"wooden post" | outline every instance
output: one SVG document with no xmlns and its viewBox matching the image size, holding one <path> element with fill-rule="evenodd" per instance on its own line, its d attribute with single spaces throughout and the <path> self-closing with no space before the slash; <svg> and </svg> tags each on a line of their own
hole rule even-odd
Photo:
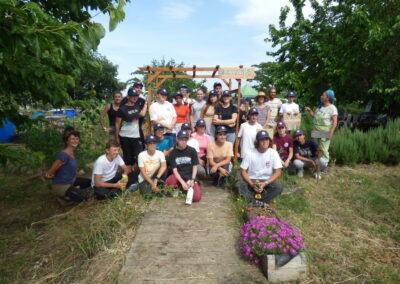
<svg viewBox="0 0 400 284">
<path fill-rule="evenodd" d="M 240 117 L 240 109 L 241 103 L 240 105 L 241 95 L 241 79 L 237 79 L 238 83 L 237 100 L 237 117 L 235 134 L 235 138 L 236 140 L 239 131 Z M 234 155 L 234 159 L 236 162 L 237 158 L 238 151 L 239 145 L 237 144 L 235 144 Z"/>
</svg>

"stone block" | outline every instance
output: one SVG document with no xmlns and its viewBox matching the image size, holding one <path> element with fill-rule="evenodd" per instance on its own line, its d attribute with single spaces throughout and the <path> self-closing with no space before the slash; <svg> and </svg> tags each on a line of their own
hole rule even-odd
<svg viewBox="0 0 400 284">
<path fill-rule="evenodd" d="M 288 263 L 281 267 L 277 267 L 275 259 L 275 255 L 267 255 L 267 271 L 266 275 L 269 282 L 276 283 L 280 282 L 293 281 L 303 279 L 306 277 L 307 269 L 307 262 L 305 253 L 300 253 L 289 261 Z"/>
</svg>

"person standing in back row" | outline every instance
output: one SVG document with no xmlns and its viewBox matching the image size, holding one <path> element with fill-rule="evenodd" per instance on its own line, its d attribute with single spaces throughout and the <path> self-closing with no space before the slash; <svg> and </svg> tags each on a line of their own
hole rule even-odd
<svg viewBox="0 0 400 284">
<path fill-rule="evenodd" d="M 119 91 L 117 91 L 112 94 L 112 102 L 107 104 L 106 104 L 104 108 L 100 114 L 99 122 L 102 129 L 109 135 L 109 139 L 115 139 L 115 122 L 118 111 L 121 104 L 122 98 L 122 93 Z M 107 114 L 109 122 L 109 127 L 106 127 L 105 123 L 104 122 L 104 118 L 106 114 Z"/>
<path fill-rule="evenodd" d="M 282 106 L 282 102 L 279 98 L 275 97 L 277 96 L 277 89 L 274 87 L 270 87 L 268 91 L 268 100 L 265 104 L 270 108 L 271 112 L 270 118 L 268 124 L 270 128 L 275 129 L 277 121 L 279 120 L 279 115 L 278 117 L 279 110 Z"/>
<path fill-rule="evenodd" d="M 237 108 L 232 103 L 232 99 L 231 95 L 229 91 L 224 91 L 221 98 L 222 100 L 221 104 L 217 106 L 216 110 L 214 115 L 213 124 L 217 126 L 224 125 L 227 129 L 227 135 L 226 140 L 234 145 L 235 139 L 235 127 L 237 120 Z"/>
<path fill-rule="evenodd" d="M 145 116 L 147 109 L 147 102 L 143 99 L 139 98 L 139 94 L 131 88 L 128 91 L 128 100 L 126 104 L 120 107 L 117 116 L 115 125 L 116 129 L 116 142 L 121 145 L 123 153 L 123 159 L 127 167 L 132 169 L 133 166 L 137 164 L 137 159 L 139 154 L 143 149 L 143 134 L 141 124 L 139 119 Z"/>
<path fill-rule="evenodd" d="M 257 108 L 250 108 L 247 115 L 248 120 L 240 126 L 240 128 L 236 142 L 235 149 L 237 149 L 240 142 L 240 156 L 243 160 L 245 158 L 246 154 L 250 153 L 254 148 L 254 144 L 257 132 L 262 130 L 262 126 L 257 121 L 258 116 L 259 114 Z"/>
<path fill-rule="evenodd" d="M 193 127 L 196 123 L 201 117 L 201 112 L 203 107 L 206 103 L 206 101 L 204 99 L 204 94 L 205 96 L 204 90 L 200 88 L 200 89 L 197 90 L 196 94 L 197 96 L 195 101 L 191 107 L 191 124 Z"/>
</svg>

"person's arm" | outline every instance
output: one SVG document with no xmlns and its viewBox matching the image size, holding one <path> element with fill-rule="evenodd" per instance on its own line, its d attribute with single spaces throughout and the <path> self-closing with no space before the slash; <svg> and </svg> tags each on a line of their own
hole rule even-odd
<svg viewBox="0 0 400 284">
<path fill-rule="evenodd" d="M 192 170 L 192 179 L 187 182 L 187 184 L 189 187 L 193 187 L 194 186 L 194 182 L 196 178 L 197 174 L 197 165 L 193 165 Z"/>
<path fill-rule="evenodd" d="M 179 182 L 181 184 L 184 191 L 187 191 L 189 187 L 187 183 L 183 180 L 178 171 L 177 168 L 173 168 L 172 170 L 175 177 Z"/>
<path fill-rule="evenodd" d="M 118 144 L 119 142 L 119 135 L 121 124 L 121 119 L 122 121 L 121 117 L 116 117 L 115 122 L 115 140 Z"/>
<path fill-rule="evenodd" d="M 64 161 L 58 159 L 54 161 L 49 170 L 45 173 L 45 177 L 49 179 L 50 179 L 54 178 L 55 174 L 64 163 Z"/>
<path fill-rule="evenodd" d="M 243 179 L 248 185 L 248 186 L 252 188 L 253 190 L 258 192 L 255 184 L 250 178 L 246 169 L 241 168 L 241 172 L 240 170 L 241 176 Z"/>
<path fill-rule="evenodd" d="M 301 160 L 301 161 L 312 164 L 314 166 L 315 166 L 315 162 L 311 159 L 304 157 L 297 153 L 295 155 L 295 159 Z"/>
<path fill-rule="evenodd" d="M 207 105 L 206 103 L 202 108 L 201 111 L 200 118 L 203 119 L 204 119 Z"/>
<path fill-rule="evenodd" d="M 121 184 L 119 182 L 115 183 L 110 183 L 101 181 L 101 175 L 94 174 L 95 187 L 108 188 L 115 188 L 119 189 L 121 188 Z"/>
<path fill-rule="evenodd" d="M 308 113 L 309 113 L 313 118 L 315 114 L 313 110 L 310 109 L 312 108 L 306 107 L 303 109 Z"/>
<path fill-rule="evenodd" d="M 148 176 L 144 167 L 139 167 L 140 173 L 144 179 L 145 181 L 149 183 L 151 187 L 153 192 L 157 192 L 157 186 L 156 182 L 152 180 L 150 176 Z"/>
<path fill-rule="evenodd" d="M 270 184 L 278 179 L 281 174 L 281 169 L 279 168 L 273 170 L 273 174 L 268 180 L 261 184 L 260 189 L 262 189 L 262 190 L 269 184 Z"/>
<path fill-rule="evenodd" d="M 270 108 L 268 108 L 266 116 L 266 121 L 264 125 L 263 124 L 263 128 L 267 128 L 269 125 L 269 120 L 270 122 L 272 112 Z"/>
<path fill-rule="evenodd" d="M 161 178 L 165 172 L 167 168 L 167 164 L 166 161 L 162 161 L 164 162 L 161 162 L 161 165 L 157 173 L 156 178 L 157 180 Z"/>
<path fill-rule="evenodd" d="M 108 131 L 108 130 L 105 126 L 104 122 L 104 118 L 107 113 L 109 110 L 111 106 L 111 104 L 106 104 L 102 111 L 101 112 L 99 118 L 99 122 L 101 127 L 104 131 Z"/>
<path fill-rule="evenodd" d="M 284 161 L 284 165 L 286 169 L 289 165 L 289 164 L 293 157 L 293 147 L 289 147 L 289 153 L 288 157 L 286 161 Z"/>
<path fill-rule="evenodd" d="M 331 139 L 337 126 L 337 115 L 333 115 L 331 119 L 332 123 L 332 125 L 330 129 L 329 135 L 329 139 Z"/>
<path fill-rule="evenodd" d="M 123 172 L 123 174 L 128 175 L 130 172 L 130 168 L 124 164 L 119 166 L 122 168 Z"/>
<path fill-rule="evenodd" d="M 139 114 L 140 117 L 144 117 L 147 111 L 147 102 L 146 100 L 142 109 Z"/>
</svg>

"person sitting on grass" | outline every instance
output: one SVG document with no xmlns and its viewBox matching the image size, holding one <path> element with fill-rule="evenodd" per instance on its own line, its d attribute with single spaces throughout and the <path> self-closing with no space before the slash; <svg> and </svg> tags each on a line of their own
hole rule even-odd
<svg viewBox="0 0 400 284">
<path fill-rule="evenodd" d="M 199 147 L 198 157 L 199 159 L 199 167 L 201 167 L 204 172 L 204 177 L 206 176 L 207 160 L 206 156 L 207 150 L 208 145 L 213 141 L 213 138 L 207 134 L 206 133 L 206 123 L 204 119 L 198 119 L 195 126 L 195 131 L 192 135 L 193 140 L 194 139 L 198 141 Z M 200 178 L 199 168 L 198 170 L 198 175 L 200 179 L 201 177 Z"/>
<path fill-rule="evenodd" d="M 295 141 L 294 144 L 294 159 L 293 163 L 295 168 L 297 172 L 298 177 L 304 177 L 304 169 L 305 167 L 310 169 L 316 179 L 321 179 L 320 171 L 326 170 L 327 164 L 324 160 L 320 158 L 322 152 L 319 147 L 314 141 L 310 140 L 306 140 L 305 136 L 303 131 L 299 129 L 295 131 L 294 136 Z"/>
<path fill-rule="evenodd" d="M 125 164 L 123 160 L 119 154 L 120 146 L 116 141 L 109 141 L 106 145 L 106 153 L 101 156 L 95 161 L 92 176 L 92 186 L 94 190 L 95 196 L 98 200 L 109 198 L 114 198 L 121 194 L 124 185 L 120 182 L 122 175 L 118 168 L 122 168 L 126 176 L 129 172 L 129 168 Z"/>
<path fill-rule="evenodd" d="M 166 180 L 165 184 L 168 186 L 176 187 L 180 186 L 185 193 L 191 186 L 193 189 L 193 197 L 192 202 L 200 202 L 201 196 L 200 185 L 196 181 L 197 173 L 198 157 L 196 151 L 191 147 L 186 145 L 189 138 L 189 133 L 184 130 L 180 130 L 177 135 L 177 142 L 175 147 L 171 153 L 169 158 L 170 166 L 172 169 L 173 174 L 170 175 Z"/>
<path fill-rule="evenodd" d="M 224 126 L 217 126 L 216 132 L 215 141 L 209 144 L 207 148 L 207 156 L 208 164 L 210 168 L 209 172 L 212 178 L 214 186 L 223 186 L 226 178 L 229 174 L 230 170 L 231 160 L 233 156 L 233 147 L 232 143 L 226 141 L 227 133 L 228 129 Z"/>
<path fill-rule="evenodd" d="M 138 180 L 139 182 L 138 186 L 141 194 L 143 195 L 158 192 L 158 182 L 165 179 L 164 173 L 165 174 L 167 166 L 164 154 L 160 151 L 156 149 L 157 138 L 153 135 L 149 135 L 145 137 L 146 150 L 140 153 L 138 159 L 138 164 L 140 172 Z"/>
<path fill-rule="evenodd" d="M 277 121 L 277 128 L 276 126 L 277 132 L 273 138 L 273 148 L 278 151 L 283 167 L 283 168 L 287 169 L 291 166 L 291 162 L 293 157 L 293 141 L 291 136 L 286 133 L 286 125 L 283 121 L 279 121 L 278 123 Z"/>
<path fill-rule="evenodd" d="M 59 202 L 65 205 L 69 202 L 81 202 L 88 199 L 92 195 L 92 191 L 90 187 L 90 179 L 77 177 L 76 175 L 77 171 L 77 162 L 74 155 L 76 149 L 80 142 L 80 133 L 71 127 L 67 127 L 64 131 L 63 135 L 64 149 L 56 155 L 56 158 L 49 170 L 45 174 L 46 178 L 52 179 L 51 187 Z"/>
<path fill-rule="evenodd" d="M 240 181 L 238 187 L 239 193 L 244 196 L 247 202 L 257 205 L 263 205 L 266 203 L 270 203 L 272 199 L 281 194 L 283 189 L 281 185 L 276 182 L 281 174 L 282 163 L 278 153 L 272 147 L 272 141 L 265 129 L 256 134 L 255 148 L 243 159 L 240 166 L 241 170 L 240 173 L 244 182 Z"/>
<path fill-rule="evenodd" d="M 153 133 L 157 140 L 156 146 L 156 150 L 160 151 L 165 155 L 163 156 L 168 157 L 171 152 L 172 151 L 174 146 L 172 140 L 167 137 L 164 136 L 165 127 L 161 124 L 160 123 L 156 123 L 153 127 Z"/>
</svg>

